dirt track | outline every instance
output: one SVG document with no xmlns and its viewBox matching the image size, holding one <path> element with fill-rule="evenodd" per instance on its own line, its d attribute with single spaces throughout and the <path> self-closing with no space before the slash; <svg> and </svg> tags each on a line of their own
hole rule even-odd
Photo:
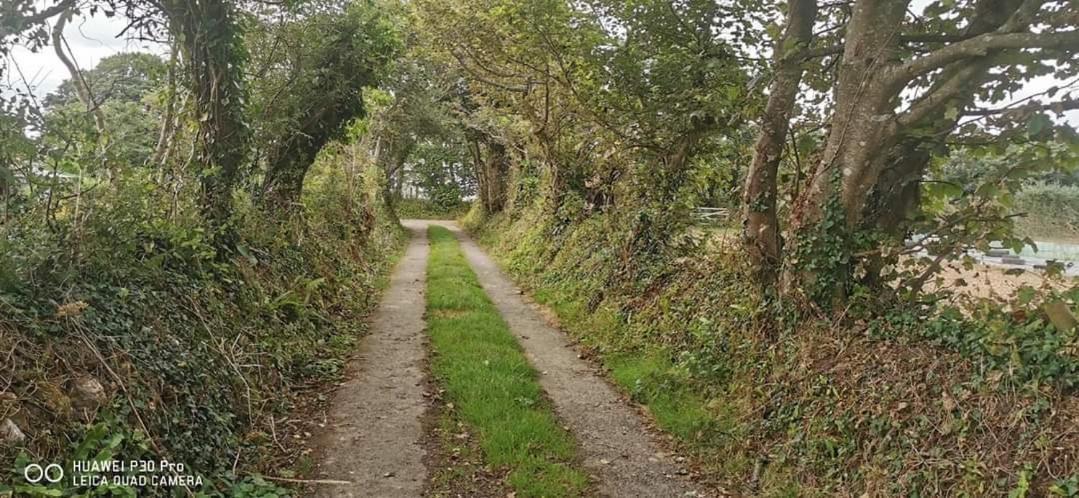
<svg viewBox="0 0 1079 498">
<path fill-rule="evenodd" d="M 624 401 L 589 361 L 581 359 L 564 334 L 546 323 L 536 306 L 532 305 L 481 249 L 452 222 L 408 220 L 403 224 L 412 231 L 412 240 L 373 319 L 372 328 L 348 370 L 348 380 L 337 390 L 326 434 L 321 439 L 320 479 L 348 481 L 348 484 L 324 484 L 317 490 L 320 497 L 421 497 L 429 471 L 424 466 L 422 417 L 428 405 L 424 395 L 424 300 L 425 268 L 428 246 L 425 231 L 429 224 L 443 225 L 455 233 L 468 260 L 484 288 L 509 325 L 533 367 L 540 372 L 540 383 L 555 405 L 556 413 L 579 442 L 584 465 L 603 495 L 614 497 L 662 497 L 707 496 L 692 484 L 684 471 L 653 435 L 637 409 Z"/>
<path fill-rule="evenodd" d="M 578 440 L 586 468 L 597 480 L 600 492 L 607 496 L 624 497 L 658 497 L 705 496 L 696 490 L 678 466 L 653 438 L 637 411 L 623 400 L 590 362 L 580 358 L 564 334 L 547 323 L 533 304 L 528 303 L 522 293 L 500 270 L 488 255 L 454 225 L 444 225 L 457 235 L 466 256 L 482 285 L 509 325 L 533 367 L 541 373 L 540 383 L 552 400 L 558 414 Z"/>
<path fill-rule="evenodd" d="M 348 367 L 347 380 L 336 392 L 325 434 L 320 438 L 321 458 L 319 479 L 345 481 L 350 484 L 326 484 L 319 487 L 317 497 L 419 497 L 428 476 L 422 462 L 423 455 L 421 418 L 427 406 L 424 390 L 424 295 L 428 246 L 425 224 L 404 223 L 413 235 L 404 256 L 392 274 L 390 283 L 372 320 L 370 332 L 361 342 L 358 352 Z"/>
</svg>

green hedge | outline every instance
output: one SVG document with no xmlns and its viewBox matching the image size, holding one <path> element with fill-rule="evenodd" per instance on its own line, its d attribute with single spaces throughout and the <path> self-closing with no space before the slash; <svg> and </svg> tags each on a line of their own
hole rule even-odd
<svg viewBox="0 0 1079 498">
<path fill-rule="evenodd" d="M 1079 186 L 1071 186 L 1040 182 L 1025 186 L 1015 195 L 1015 211 L 1028 214 L 1024 219 L 1017 221 L 1017 228 L 1024 235 L 1043 240 L 1079 240 Z"/>
<path fill-rule="evenodd" d="M 19 496 L 167 495 L 177 489 L 73 486 L 68 480 L 48 486 L 26 484 L 21 473 L 27 462 L 63 463 L 71 476 L 71 459 L 164 459 L 185 464 L 187 473 L 203 480 L 192 490 L 212 496 L 275 496 L 283 491 L 257 477 L 260 471 L 287 473 L 288 469 L 267 467 L 265 459 L 287 428 L 273 426 L 271 417 L 285 418 L 298 391 L 335 377 L 351 344 L 363 330 L 363 317 L 376 300 L 381 277 L 404 237 L 373 192 L 381 191 L 373 178 L 360 195 L 345 189 L 354 182 L 332 179 L 344 170 L 327 163 L 310 178 L 304 215 L 282 220 L 254 208 L 249 200 L 240 197 L 235 222 L 241 239 L 234 250 L 218 254 L 210 244 L 192 205 L 172 206 L 148 181 L 130 177 L 118 191 L 82 201 L 83 219 L 63 212 L 49 225 L 41 212 L 27 212 L 0 225 L 0 348 L 9 359 L 0 370 L 0 387 L 9 384 L 0 400 L 0 423 L 10 419 L 27 437 L 21 442 L 0 445 L 0 497 L 12 485 Z M 100 397 L 87 399 L 78 383 L 101 386 Z"/>
</svg>

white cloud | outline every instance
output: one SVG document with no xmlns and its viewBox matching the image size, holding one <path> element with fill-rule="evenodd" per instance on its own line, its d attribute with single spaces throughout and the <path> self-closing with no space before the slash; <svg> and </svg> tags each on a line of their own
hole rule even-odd
<svg viewBox="0 0 1079 498">
<path fill-rule="evenodd" d="M 162 54 L 166 51 L 160 44 L 136 40 L 132 40 L 118 37 L 126 25 L 126 20 L 119 16 L 108 18 L 100 14 L 93 17 L 76 17 L 65 27 L 64 36 L 71 50 L 75 63 L 82 69 L 93 68 L 102 58 L 119 53 L 140 51 Z M 28 80 L 36 95 L 42 97 L 55 90 L 60 83 L 69 77 L 68 71 L 59 60 L 52 47 L 48 46 L 35 53 L 25 48 L 16 46 L 10 54 L 11 62 L 17 64 Z M 23 86 L 16 72 L 10 70 L 7 76 L 9 84 Z"/>
</svg>

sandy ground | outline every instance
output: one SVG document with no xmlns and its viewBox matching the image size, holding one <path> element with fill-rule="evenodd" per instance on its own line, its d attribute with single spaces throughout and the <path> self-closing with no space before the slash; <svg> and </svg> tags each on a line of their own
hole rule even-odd
<svg viewBox="0 0 1079 498">
<path fill-rule="evenodd" d="M 1079 283 L 1079 277 L 1064 277 L 1057 279 L 1049 279 L 1039 270 L 1022 267 L 1023 271 L 1012 274 L 1006 273 L 1010 267 L 982 264 L 977 264 L 970 270 L 964 268 L 956 262 L 945 267 L 938 275 L 942 280 L 939 287 L 954 291 L 961 295 L 979 298 L 1011 299 L 1017 290 L 1025 285 L 1039 289 L 1044 286 L 1058 290 L 1064 290 Z M 690 236 L 708 241 L 707 249 L 717 251 L 741 251 L 738 229 L 726 227 L 704 229 L 693 227 L 690 231 Z M 938 287 L 934 278 L 925 287 L 930 290 Z"/>
<path fill-rule="evenodd" d="M 1008 299 L 1013 297 L 1016 291 L 1024 285 L 1038 289 L 1044 287 L 1063 290 L 1075 285 L 1077 281 L 1075 277 L 1065 277 L 1058 279 L 1049 279 L 1041 271 L 1028 269 L 1016 274 L 1006 274 L 1008 268 L 981 264 L 976 264 L 972 269 L 968 270 L 961 267 L 949 268 L 944 268 L 939 275 L 943 280 L 941 287 L 946 288 L 971 297 Z"/>
<path fill-rule="evenodd" d="M 316 497 L 420 497 L 427 479 L 427 472 L 422 462 L 424 457 L 422 417 L 427 408 L 423 363 L 425 359 L 424 326 L 426 263 L 428 252 L 425 223 L 404 223 L 413 234 L 404 257 L 392 273 L 390 283 L 373 318 L 369 335 L 362 340 L 357 353 L 347 369 L 346 380 L 337 391 L 329 415 L 327 427 L 319 442 L 321 450 L 320 479 L 345 481 L 349 484 L 326 484 L 318 487 Z"/>
<path fill-rule="evenodd" d="M 443 224 L 457 235 L 463 250 L 484 288 L 509 325 L 532 365 L 541 372 L 540 383 L 553 402 L 558 414 L 578 440 L 586 469 L 596 480 L 601 494 L 614 497 L 664 497 L 705 496 L 689 480 L 672 455 L 661 450 L 662 446 L 648 430 L 639 413 L 622 399 L 591 363 L 581 358 L 563 333 L 547 324 L 540 312 L 524 298 L 523 294 L 499 269 L 492 259 L 453 224 Z"/>
</svg>

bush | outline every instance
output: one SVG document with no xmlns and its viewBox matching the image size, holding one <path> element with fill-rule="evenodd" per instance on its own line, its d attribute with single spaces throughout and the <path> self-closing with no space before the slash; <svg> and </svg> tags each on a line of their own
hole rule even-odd
<svg viewBox="0 0 1079 498">
<path fill-rule="evenodd" d="M 1017 222 L 1017 228 L 1023 235 L 1044 240 L 1079 240 L 1079 186 L 1038 182 L 1023 187 L 1015 196 L 1015 210 L 1028 215 L 1022 220 Z"/>
<path fill-rule="evenodd" d="M 50 220 L 48 213 L 29 211 L 0 224 L 0 348 L 11 362 L 0 369 L 0 384 L 9 386 L 0 398 L 0 423 L 11 420 L 27 437 L 16 444 L 0 444 L 0 461 L 17 463 L 0 476 L 22 493 L 94 493 L 106 491 L 54 485 L 52 492 L 23 483 L 21 461 L 64 462 L 95 455 L 122 460 L 149 458 L 181 462 L 204 482 L 193 490 L 225 497 L 274 487 L 252 476 L 265 469 L 271 441 L 287 429 L 272 426 L 272 417 L 287 413 L 297 392 L 310 384 L 328 380 L 338 373 L 351 343 L 363 330 L 363 316 L 374 303 L 381 276 L 404 237 L 385 211 L 370 180 L 347 178 L 331 157 L 312 172 L 302 215 L 280 221 L 253 207 L 250 199 L 239 197 L 235 221 L 240 239 L 233 252 L 219 252 L 211 246 L 193 205 L 174 205 L 148 180 L 132 173 L 117 190 L 82 200 L 81 212 L 63 211 Z M 169 493 L 168 488 L 146 488 L 137 494 Z"/>
</svg>

